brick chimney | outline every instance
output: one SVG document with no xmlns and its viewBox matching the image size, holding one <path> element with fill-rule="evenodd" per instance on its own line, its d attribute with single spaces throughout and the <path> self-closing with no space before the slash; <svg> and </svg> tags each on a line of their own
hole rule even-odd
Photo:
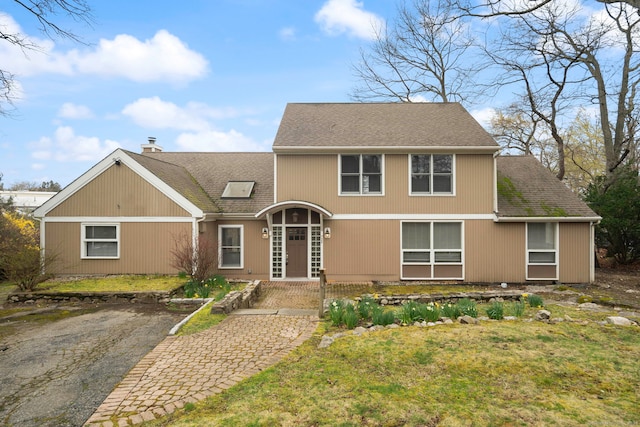
<svg viewBox="0 0 640 427">
<path fill-rule="evenodd" d="M 142 149 L 142 153 L 157 152 L 162 152 L 163 150 L 161 146 L 155 144 L 157 138 L 153 137 L 148 137 L 148 143 L 146 144 L 142 144 L 141 147 Z"/>
</svg>

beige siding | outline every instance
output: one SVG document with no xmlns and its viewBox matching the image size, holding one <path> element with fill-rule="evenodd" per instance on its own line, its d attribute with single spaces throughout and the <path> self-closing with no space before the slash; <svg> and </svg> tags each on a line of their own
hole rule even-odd
<svg viewBox="0 0 640 427">
<path fill-rule="evenodd" d="M 222 269 L 217 272 L 230 279 L 245 279 L 254 280 L 261 279 L 268 280 L 270 271 L 269 248 L 269 239 L 263 239 L 261 235 L 262 228 L 267 226 L 266 221 L 250 220 L 246 221 L 219 221 L 206 223 L 206 233 L 214 242 L 218 242 L 218 225 L 242 225 L 244 232 L 244 269 Z"/>
<path fill-rule="evenodd" d="M 400 260 L 400 227 L 398 221 L 362 221 L 351 220 L 347 221 L 326 221 L 325 226 L 331 227 L 332 234 L 330 239 L 324 239 L 324 264 L 328 280 L 358 281 L 369 280 L 399 280 Z"/>
<path fill-rule="evenodd" d="M 277 201 L 300 200 L 313 202 L 335 213 L 365 213 L 374 214 L 405 213 L 409 214 L 418 213 L 428 214 L 439 213 L 456 214 L 491 213 L 493 209 L 493 157 L 489 155 L 456 155 L 455 196 L 409 196 L 409 160 L 406 154 L 385 154 L 385 196 L 339 196 L 338 178 L 338 154 L 308 156 L 298 155 L 278 155 L 277 164 Z"/>
<path fill-rule="evenodd" d="M 525 282 L 525 225 L 521 223 L 498 223 L 488 220 L 470 220 L 465 222 L 465 281 L 470 282 L 495 283 L 500 282 Z"/>
<path fill-rule="evenodd" d="M 590 272 L 591 258 L 595 255 L 591 252 L 590 237 L 590 229 L 591 225 L 588 223 L 561 223 L 559 235 L 559 262 L 560 272 L 559 276 L 560 282 L 567 283 L 582 283 L 590 281 Z"/>
<path fill-rule="evenodd" d="M 184 233 L 191 237 L 192 223 L 120 223 L 120 259 L 99 259 L 93 260 L 81 259 L 81 223 L 77 223 L 46 223 L 45 228 L 46 234 L 45 238 L 46 250 L 59 254 L 61 259 L 60 268 L 60 274 L 176 274 L 177 270 L 171 266 L 171 250 L 174 246 L 174 237 Z"/>
<path fill-rule="evenodd" d="M 130 169 L 124 164 L 118 166 L 114 164 L 46 215 L 49 216 L 81 217 L 136 216 L 189 216 L 187 212 Z"/>
</svg>

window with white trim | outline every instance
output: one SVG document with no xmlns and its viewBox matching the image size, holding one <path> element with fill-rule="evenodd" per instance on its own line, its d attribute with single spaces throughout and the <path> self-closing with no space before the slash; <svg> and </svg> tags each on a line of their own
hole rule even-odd
<svg viewBox="0 0 640 427">
<path fill-rule="evenodd" d="M 462 264 L 462 222 L 402 222 L 402 264 L 409 264 L 426 265 L 435 264 Z"/>
<path fill-rule="evenodd" d="M 383 194 L 383 156 L 379 154 L 369 154 L 367 155 L 340 155 L 340 194 L 348 195 Z"/>
<path fill-rule="evenodd" d="M 81 224 L 81 257 L 89 259 L 118 259 L 120 256 L 120 239 L 119 224 Z"/>
<path fill-rule="evenodd" d="M 454 159 L 454 155 L 440 154 L 415 154 L 410 156 L 410 191 L 412 195 L 450 194 L 454 194 L 454 181 L 453 177 Z"/>
<path fill-rule="evenodd" d="M 218 229 L 219 259 L 219 268 L 224 269 L 239 269 L 243 268 L 243 225 L 219 225 Z"/>
<path fill-rule="evenodd" d="M 557 258 L 556 238 L 557 230 L 557 223 L 527 223 L 527 259 L 529 264 L 538 264 L 555 265 Z"/>
</svg>

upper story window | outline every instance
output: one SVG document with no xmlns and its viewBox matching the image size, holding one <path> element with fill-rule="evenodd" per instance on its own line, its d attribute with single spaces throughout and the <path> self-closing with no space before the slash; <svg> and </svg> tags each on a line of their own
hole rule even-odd
<svg viewBox="0 0 640 427">
<path fill-rule="evenodd" d="M 340 194 L 379 194 L 383 194 L 383 156 L 379 154 L 375 155 L 340 155 Z"/>
<path fill-rule="evenodd" d="M 454 156 L 441 154 L 420 154 L 416 155 L 410 155 L 410 162 L 411 166 L 410 177 L 410 191 L 412 195 L 449 194 L 454 194 L 453 171 Z"/>
<path fill-rule="evenodd" d="M 81 257 L 84 258 L 107 259 L 117 259 L 120 255 L 120 242 L 119 224 L 82 224 L 81 235 L 82 244 Z"/>
</svg>

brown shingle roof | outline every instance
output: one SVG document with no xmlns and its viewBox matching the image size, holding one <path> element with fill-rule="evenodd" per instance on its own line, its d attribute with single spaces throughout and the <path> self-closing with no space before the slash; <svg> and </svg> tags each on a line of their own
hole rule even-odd
<svg viewBox="0 0 640 427">
<path fill-rule="evenodd" d="M 536 159 L 532 156 L 498 156 L 497 160 L 498 182 L 498 217 L 581 217 L 594 218 L 599 217 L 585 203 Z"/>
<path fill-rule="evenodd" d="M 220 209 L 188 171 L 182 166 L 135 153 L 126 151 L 129 156 L 187 199 L 188 200 L 206 213 L 211 212 L 218 212 Z"/>
<path fill-rule="evenodd" d="M 215 211 L 205 211 L 208 212 L 239 213 L 254 213 L 273 203 L 273 175 L 274 171 L 273 153 L 264 152 L 254 153 L 186 152 L 156 152 L 154 153 L 145 153 L 140 156 L 173 164 L 185 169 L 190 174 L 219 209 Z M 247 199 L 222 199 L 221 196 L 228 181 L 256 181 L 252 197 Z"/>
<path fill-rule="evenodd" d="M 292 103 L 287 105 L 273 146 L 276 152 L 286 151 L 286 147 L 304 148 L 333 147 L 444 147 L 498 147 L 497 143 L 459 103 L 314 103 L 304 104 Z"/>
</svg>

